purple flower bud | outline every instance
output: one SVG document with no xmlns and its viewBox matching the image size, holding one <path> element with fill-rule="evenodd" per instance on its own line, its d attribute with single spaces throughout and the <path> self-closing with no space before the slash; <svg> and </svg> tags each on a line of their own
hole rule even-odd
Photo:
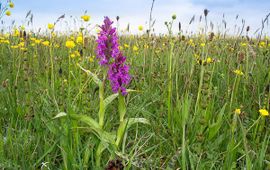
<svg viewBox="0 0 270 170">
<path fill-rule="evenodd" d="M 121 92 L 123 96 L 127 94 L 126 87 L 130 82 L 131 78 L 129 74 L 129 66 L 125 64 L 126 58 L 120 51 L 119 48 L 118 39 L 116 31 L 116 29 L 112 27 L 113 22 L 107 17 L 105 17 L 104 22 L 104 24 L 100 27 L 101 29 L 96 42 L 98 43 L 96 51 L 97 57 L 99 60 L 99 64 L 103 66 L 107 66 L 109 67 L 108 72 L 108 79 L 110 80 L 111 88 L 112 86 L 112 91 L 115 93 Z"/>
</svg>

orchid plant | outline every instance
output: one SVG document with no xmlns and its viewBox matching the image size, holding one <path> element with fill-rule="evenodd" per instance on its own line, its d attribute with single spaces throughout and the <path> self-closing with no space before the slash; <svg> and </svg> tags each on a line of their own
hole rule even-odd
<svg viewBox="0 0 270 170">
<path fill-rule="evenodd" d="M 126 109 L 125 96 L 127 96 L 129 92 L 134 92 L 137 90 L 126 89 L 127 85 L 130 83 L 131 77 L 129 74 L 129 67 L 126 63 L 126 57 L 122 53 L 119 48 L 119 42 L 116 30 L 116 28 L 112 27 L 113 22 L 107 17 L 105 17 L 104 22 L 102 26 L 100 26 L 101 30 L 98 35 L 96 52 L 99 63 L 103 71 L 103 80 L 99 79 L 97 75 L 79 65 L 78 66 L 90 76 L 91 76 L 94 82 L 98 85 L 99 89 L 99 105 L 98 122 L 94 119 L 87 115 L 77 114 L 71 114 L 62 112 L 55 116 L 54 119 L 67 116 L 74 120 L 80 121 L 88 125 L 95 135 L 99 138 L 100 142 L 96 149 L 95 158 L 96 166 L 100 168 L 101 164 L 102 153 L 107 149 L 112 152 L 111 159 L 112 159 L 117 155 L 121 157 L 121 152 L 119 152 L 119 148 L 122 142 L 124 135 L 126 135 L 128 128 L 132 125 L 138 123 L 149 124 L 148 120 L 144 118 L 126 118 Z M 109 132 L 104 129 L 104 125 L 105 113 L 107 106 L 118 97 L 118 102 L 119 124 L 117 132 Z M 113 94 L 105 98 L 104 93 L 105 85 L 107 80 L 109 80 Z"/>
</svg>

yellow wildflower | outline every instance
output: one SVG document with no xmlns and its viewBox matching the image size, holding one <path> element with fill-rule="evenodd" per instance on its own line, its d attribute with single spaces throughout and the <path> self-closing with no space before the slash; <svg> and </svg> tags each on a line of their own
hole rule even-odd
<svg viewBox="0 0 270 170">
<path fill-rule="evenodd" d="M 240 70 L 236 69 L 238 70 L 234 70 L 234 72 L 236 75 L 240 75 L 241 76 L 245 74 Z"/>
<path fill-rule="evenodd" d="M 10 44 L 10 41 L 8 40 L 3 40 L 2 42 L 5 44 Z"/>
<path fill-rule="evenodd" d="M 268 111 L 264 109 L 260 109 L 259 111 L 262 117 L 263 116 L 269 116 L 269 112 Z"/>
<path fill-rule="evenodd" d="M 83 37 L 82 36 L 78 36 L 76 40 L 76 41 L 78 44 L 82 44 L 83 42 Z"/>
<path fill-rule="evenodd" d="M 206 61 L 208 64 L 213 62 L 213 59 L 210 57 L 208 57 Z"/>
<path fill-rule="evenodd" d="M 21 34 L 20 33 L 18 29 L 14 29 L 13 36 L 17 37 Z"/>
<path fill-rule="evenodd" d="M 91 17 L 88 15 L 84 15 L 80 17 L 82 18 L 80 19 L 82 19 L 86 22 L 88 22 L 89 21 Z"/>
<path fill-rule="evenodd" d="M 45 46 L 49 46 L 50 44 L 50 42 L 49 41 L 45 41 L 41 43 Z"/>
<path fill-rule="evenodd" d="M 9 47 L 13 48 L 11 49 L 16 49 L 20 47 L 17 45 L 13 45 Z"/>
<path fill-rule="evenodd" d="M 247 46 L 247 44 L 242 42 L 239 44 L 243 47 Z"/>
<path fill-rule="evenodd" d="M 23 42 L 21 42 L 17 45 L 20 47 L 24 47 L 25 45 L 25 43 Z"/>
<path fill-rule="evenodd" d="M 11 13 L 8 9 L 5 14 L 8 16 L 12 15 L 11 14 Z"/>
<path fill-rule="evenodd" d="M 195 42 L 194 44 L 193 39 L 190 39 L 188 42 L 189 45 L 193 47 L 195 46 Z"/>
<path fill-rule="evenodd" d="M 238 115 L 242 114 L 241 113 L 241 109 L 237 108 L 239 109 L 235 109 L 234 113 Z"/>
<path fill-rule="evenodd" d="M 133 47 L 133 51 L 136 52 L 140 49 L 138 47 L 134 45 Z"/>
<path fill-rule="evenodd" d="M 75 46 L 75 45 L 74 41 L 70 40 L 69 40 L 67 41 L 66 42 L 66 47 L 69 48 L 74 48 Z"/>
<path fill-rule="evenodd" d="M 24 52 L 28 51 L 27 50 L 27 48 L 23 47 L 21 47 L 20 50 Z"/>
<path fill-rule="evenodd" d="M 50 30 L 54 29 L 54 27 L 55 25 L 51 23 L 48 24 L 48 29 Z"/>
<path fill-rule="evenodd" d="M 73 52 L 70 56 L 71 58 L 75 58 L 76 56 Z"/>
<path fill-rule="evenodd" d="M 261 48 L 265 48 L 266 47 L 266 43 L 262 41 L 262 42 L 259 43 L 259 47 Z"/>
<path fill-rule="evenodd" d="M 35 41 L 36 44 L 40 44 L 41 42 L 41 40 L 37 39 Z"/>
<path fill-rule="evenodd" d="M 205 43 L 201 43 L 200 46 L 203 47 L 205 46 Z"/>
<path fill-rule="evenodd" d="M 129 48 L 129 45 L 128 44 L 124 44 L 125 49 L 126 48 Z"/>
</svg>

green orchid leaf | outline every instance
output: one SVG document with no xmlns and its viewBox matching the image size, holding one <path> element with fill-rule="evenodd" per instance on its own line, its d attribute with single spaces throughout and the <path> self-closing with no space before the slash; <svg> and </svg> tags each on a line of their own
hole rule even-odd
<svg viewBox="0 0 270 170">
<path fill-rule="evenodd" d="M 53 119 L 55 119 L 67 116 L 67 113 L 63 112 L 61 112 L 57 114 Z"/>
<path fill-rule="evenodd" d="M 79 65 L 77 66 L 81 67 L 79 68 L 88 74 L 93 78 L 93 80 L 99 87 L 102 86 L 102 82 L 98 77 L 97 75 L 86 69 L 85 69 Z"/>
<path fill-rule="evenodd" d="M 71 113 L 70 117 L 75 120 L 80 121 L 88 125 L 90 129 L 92 129 L 95 133 L 100 139 L 101 140 L 108 143 L 115 144 L 114 139 L 115 139 L 115 135 L 111 133 L 104 131 L 94 119 L 89 116 L 84 115 L 72 114 Z"/>
<path fill-rule="evenodd" d="M 119 93 L 114 93 L 116 94 L 113 94 L 109 96 L 104 100 L 104 104 L 105 108 L 114 100 L 119 96 Z M 130 92 L 138 92 L 140 91 L 129 89 L 127 89 L 128 94 Z"/>
</svg>

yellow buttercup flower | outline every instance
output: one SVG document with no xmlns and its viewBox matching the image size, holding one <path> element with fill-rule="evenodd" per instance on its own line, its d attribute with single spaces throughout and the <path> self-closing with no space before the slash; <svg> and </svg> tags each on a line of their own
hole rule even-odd
<svg viewBox="0 0 270 170">
<path fill-rule="evenodd" d="M 75 58 L 76 56 L 73 52 L 70 56 L 71 58 Z"/>
<path fill-rule="evenodd" d="M 200 46 L 203 47 L 205 46 L 205 43 L 201 43 Z"/>
<path fill-rule="evenodd" d="M 10 44 L 10 41 L 5 39 L 4 39 L 0 41 L 0 43 L 6 44 Z"/>
<path fill-rule="evenodd" d="M 75 45 L 74 41 L 70 40 L 69 40 L 67 41 L 66 42 L 66 47 L 69 48 L 74 48 L 75 46 Z"/>
<path fill-rule="evenodd" d="M 138 47 L 134 45 L 133 47 L 133 51 L 136 52 L 140 49 Z"/>
<path fill-rule="evenodd" d="M 236 75 L 240 75 L 241 76 L 245 74 L 240 70 L 236 69 L 238 70 L 234 70 L 234 72 Z"/>
<path fill-rule="evenodd" d="M 243 47 L 247 46 L 247 44 L 242 42 L 239 44 Z"/>
<path fill-rule="evenodd" d="M 25 43 L 23 42 L 21 42 L 17 45 L 20 47 L 24 47 L 25 45 Z"/>
<path fill-rule="evenodd" d="M 13 45 L 9 47 L 13 48 L 11 49 L 16 49 L 20 47 L 17 45 Z"/>
<path fill-rule="evenodd" d="M 28 49 L 24 47 L 21 47 L 20 50 L 24 52 L 26 52 Z"/>
<path fill-rule="evenodd" d="M 193 39 L 190 39 L 188 42 L 189 45 L 193 47 L 195 47 L 195 42 L 194 44 Z"/>
<path fill-rule="evenodd" d="M 241 113 L 241 109 L 237 108 L 239 109 L 235 109 L 234 113 L 238 115 L 242 114 Z"/>
<path fill-rule="evenodd" d="M 126 48 L 129 48 L 129 45 L 128 44 L 124 44 L 125 49 Z"/>
<path fill-rule="evenodd" d="M 76 41 L 78 44 L 82 44 L 83 42 L 83 37 L 82 36 L 78 36 L 76 40 Z"/>
<path fill-rule="evenodd" d="M 263 41 L 259 43 L 259 47 L 261 48 L 265 48 L 266 47 L 266 43 Z"/>
<path fill-rule="evenodd" d="M 260 109 L 259 112 L 261 115 L 262 116 L 269 116 L 269 112 L 265 109 Z"/>
<path fill-rule="evenodd" d="M 20 33 L 18 29 L 14 29 L 13 36 L 17 37 L 21 34 Z"/>
<path fill-rule="evenodd" d="M 48 25 L 48 29 L 50 30 L 54 29 L 54 24 L 50 23 Z"/>
<path fill-rule="evenodd" d="M 213 59 L 209 57 L 208 57 L 206 61 L 208 64 L 213 62 Z"/>
<path fill-rule="evenodd" d="M 50 44 L 50 42 L 49 41 L 45 41 L 41 43 L 45 46 L 49 46 Z"/>
<path fill-rule="evenodd" d="M 80 19 L 82 19 L 86 22 L 88 22 L 89 21 L 91 17 L 88 15 L 84 15 L 80 17 L 82 18 Z"/>
<path fill-rule="evenodd" d="M 145 43 L 144 48 L 148 49 L 149 47 L 150 46 L 146 44 Z"/>
<path fill-rule="evenodd" d="M 8 16 L 12 15 L 11 14 L 11 13 L 8 9 L 8 12 L 7 10 L 5 14 Z"/>
<path fill-rule="evenodd" d="M 41 42 L 41 40 L 37 39 L 35 41 L 36 44 L 40 44 Z"/>
</svg>

